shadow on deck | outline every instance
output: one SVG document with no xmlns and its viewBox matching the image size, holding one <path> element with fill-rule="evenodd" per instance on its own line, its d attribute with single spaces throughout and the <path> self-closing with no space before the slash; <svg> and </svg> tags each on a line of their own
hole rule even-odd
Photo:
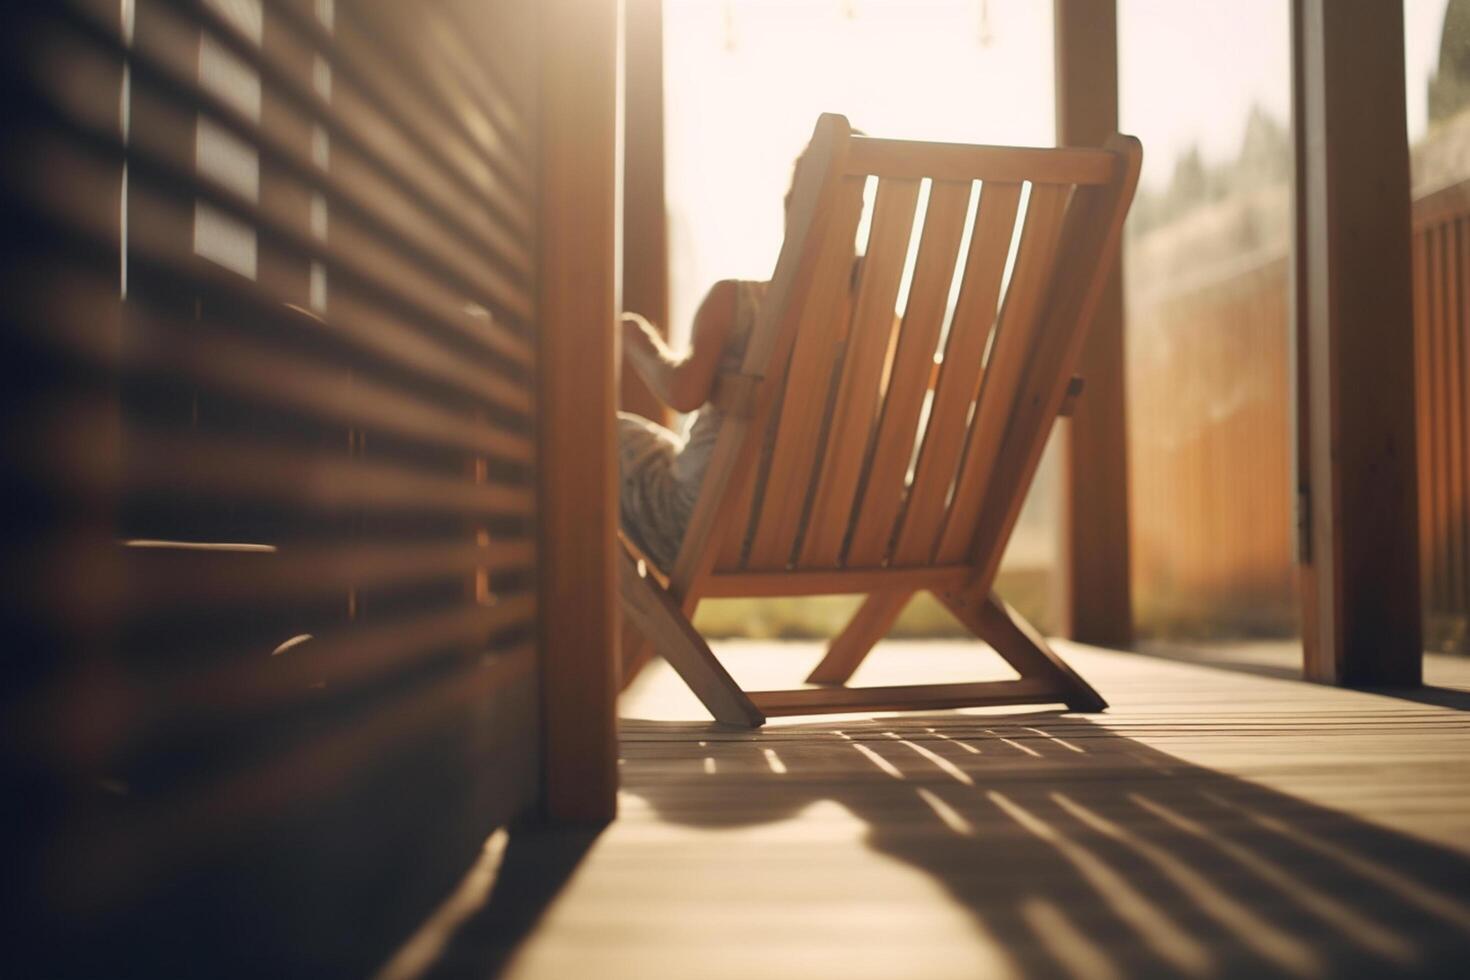
<svg viewBox="0 0 1470 980">
<path fill-rule="evenodd" d="M 676 725 L 637 725 L 625 790 L 647 802 L 663 821 L 711 830 L 790 820 L 817 802 L 832 801 L 864 823 L 869 848 L 928 874 L 971 919 L 980 953 L 1003 971 L 1027 976 L 1264 975 L 1314 976 L 1459 975 L 1470 948 L 1470 863 L 1463 856 L 1177 759 L 1079 719 L 1049 713 L 977 718 L 952 715 L 793 729 L 755 741 L 725 741 L 707 746 L 714 771 L 675 777 L 650 762 L 685 757 L 694 729 Z M 806 900 L 845 920 L 866 898 L 843 870 L 812 864 Z M 948 972 L 942 949 L 925 957 L 935 976 Z M 717 784 L 721 806 L 706 799 Z M 832 975 L 864 975 L 861 966 Z"/>
<path fill-rule="evenodd" d="M 812 976 L 816 977 L 1461 976 L 1470 945 L 1470 841 L 1463 832 L 1470 780 L 1463 764 L 1470 724 L 1457 712 L 1363 694 L 1100 652 L 1085 652 L 1117 709 L 1095 720 L 1052 711 L 853 718 L 775 725 L 756 735 L 671 719 L 624 722 L 624 815 L 596 841 L 564 841 L 548 876 L 533 873 L 548 842 L 533 843 L 492 901 L 455 931 L 426 975 L 638 977 Z M 658 706 L 661 697 L 643 697 L 630 707 Z"/>
</svg>

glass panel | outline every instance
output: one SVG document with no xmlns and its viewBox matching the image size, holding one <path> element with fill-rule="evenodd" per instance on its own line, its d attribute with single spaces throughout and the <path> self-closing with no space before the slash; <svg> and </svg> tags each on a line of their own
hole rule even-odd
<svg viewBox="0 0 1470 980">
<path fill-rule="evenodd" d="M 1470 187 L 1470 2 L 1457 0 L 1405 0 L 1406 106 L 1414 204 L 1415 362 L 1418 441 L 1421 578 L 1427 649 L 1470 653 L 1470 451 L 1470 314 L 1470 209 L 1463 196 Z"/>
<path fill-rule="evenodd" d="M 1136 625 L 1141 637 L 1289 636 L 1297 630 L 1293 532 L 1288 264 L 1291 174 L 1289 5 L 1278 0 L 1119 0 L 1120 127 L 1143 140 L 1144 172 L 1125 236 L 1125 286 L 1133 579 Z"/>
</svg>

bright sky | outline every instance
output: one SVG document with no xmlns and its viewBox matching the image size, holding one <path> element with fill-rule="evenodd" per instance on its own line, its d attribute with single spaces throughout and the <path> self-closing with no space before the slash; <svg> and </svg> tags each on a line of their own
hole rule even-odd
<svg viewBox="0 0 1470 980">
<path fill-rule="evenodd" d="M 674 336 L 681 337 L 705 288 L 720 278 L 768 278 L 783 233 L 781 207 L 792 163 L 822 111 L 842 112 L 860 129 L 886 137 L 1045 145 L 1053 143 L 1052 5 L 1044 0 L 665 0 L 665 76 Z M 1144 140 L 1146 182 L 1166 181 L 1178 154 L 1196 143 L 1208 160 L 1234 154 L 1250 105 L 1256 101 L 1284 120 L 1289 110 L 1289 0 L 1119 0 L 1121 127 Z M 1425 82 L 1434 69 L 1446 0 L 1405 0 L 1408 131 L 1415 140 L 1425 127 Z"/>
</svg>

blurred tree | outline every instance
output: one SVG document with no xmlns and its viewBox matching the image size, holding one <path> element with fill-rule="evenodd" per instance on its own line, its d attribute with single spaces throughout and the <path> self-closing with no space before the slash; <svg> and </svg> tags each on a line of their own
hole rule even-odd
<svg viewBox="0 0 1470 980">
<path fill-rule="evenodd" d="M 1470 103 L 1470 0 L 1448 0 L 1442 29 L 1438 69 L 1428 84 L 1428 113 L 1431 124 L 1450 118 Z"/>
</svg>

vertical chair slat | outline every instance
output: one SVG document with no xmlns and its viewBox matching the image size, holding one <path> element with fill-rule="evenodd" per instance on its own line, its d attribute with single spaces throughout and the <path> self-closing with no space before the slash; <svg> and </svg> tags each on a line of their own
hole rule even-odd
<svg viewBox="0 0 1470 980">
<path fill-rule="evenodd" d="M 991 485 L 990 475 L 1017 398 L 1022 374 L 1045 300 L 1070 188 L 1062 185 L 1033 185 L 1025 216 L 1022 236 L 996 335 L 981 384 L 962 466 L 938 548 L 938 562 L 960 561 L 966 556 L 987 488 Z"/>
<path fill-rule="evenodd" d="M 809 521 L 799 564 L 809 567 L 836 567 L 850 521 L 859 477 L 877 413 L 882 373 L 895 329 L 895 305 L 910 240 L 920 186 L 920 180 L 884 179 L 879 182 L 854 313 L 815 498 L 819 503 Z"/>
<path fill-rule="evenodd" d="M 1024 396 L 1017 399 L 1001 450 L 987 479 L 990 486 L 1005 490 L 985 496 L 968 555 L 975 568 L 974 589 L 991 589 L 1007 542 L 1024 503 L 1025 488 L 1029 486 L 1082 351 L 1089 324 L 1095 314 L 1118 251 L 1123 222 L 1137 185 L 1142 149 L 1134 138 L 1115 135 L 1105 144 L 1121 154 L 1125 165 L 1118 186 L 1078 188 L 1069 207 L 1049 298 L 1035 338 L 1035 349 L 1020 380 Z"/>
<path fill-rule="evenodd" d="M 733 478 L 735 485 L 730 488 L 729 522 L 715 531 L 721 536 L 714 565 L 721 570 L 737 570 L 743 562 L 745 544 L 748 539 L 748 526 L 755 500 L 764 447 L 779 415 L 780 405 L 775 403 L 764 420 L 765 424 L 759 427 L 752 426 L 747 438 L 749 442 L 754 444 L 748 452 L 747 468 L 736 472 Z"/>
<path fill-rule="evenodd" d="M 923 690 L 855 689 L 755 692 L 749 700 L 781 712 L 1058 702 L 1083 711 L 1106 706 L 986 592 L 1052 423 L 1061 407 L 1088 323 L 1098 305 L 1137 180 L 1142 150 L 1135 139 L 1114 135 L 1102 151 L 1116 162 L 1113 180 L 1073 191 L 1075 180 L 1033 188 L 999 329 L 999 348 L 981 365 L 1017 224 L 1020 188 L 1034 165 L 1054 180 L 1059 151 L 937 147 L 916 143 L 866 162 L 847 159 L 846 120 L 824 115 L 812 144 L 817 166 L 799 168 L 788 237 L 744 363 L 746 373 L 766 376 L 750 416 L 732 412 L 723 429 L 662 605 L 683 638 L 698 637 L 688 622 L 700 597 L 868 591 L 872 596 L 812 680 L 845 681 L 915 587 L 935 589 L 977 637 L 992 644 L 1022 675 L 1015 683 L 925 686 Z M 975 503 L 973 547 L 948 566 L 894 568 L 887 560 L 917 446 L 927 444 L 918 495 L 943 499 L 954 448 L 965 441 L 965 418 L 977 388 L 992 390 L 978 411 L 995 431 L 994 474 L 983 466 L 973 478 L 993 491 Z M 874 169 L 880 180 L 878 215 L 850 334 L 842 335 L 849 297 L 841 271 L 852 258 L 850 214 L 840 200 Z M 933 179 L 905 314 L 895 329 L 893 305 L 913 235 L 914 179 Z M 719 718 L 718 694 L 745 694 L 709 657 L 687 659 L 691 687 Z M 963 270 L 957 269 L 975 182 L 989 179 L 996 185 L 983 192 Z M 935 350 L 955 291 L 958 323 L 948 332 L 949 363 L 935 374 Z M 940 418 L 920 442 L 918 434 L 932 375 Z M 843 569 L 848 504 L 859 500 Z M 799 549 L 804 569 L 787 564 Z"/>
<path fill-rule="evenodd" d="M 851 273 L 855 258 L 854 241 L 862 209 L 865 178 L 849 175 L 841 178 L 832 222 L 822 243 L 806 309 L 797 326 L 795 344 L 785 379 L 785 389 L 763 496 L 754 520 L 754 533 L 745 566 L 754 569 L 783 568 L 788 563 L 797 537 L 814 472 L 826 403 L 833 379 L 838 346 L 846 332 Z"/>
<path fill-rule="evenodd" d="M 776 402 L 795 335 L 795 326 L 806 307 L 819 252 L 834 211 L 839 175 L 843 172 L 851 130 L 845 118 L 831 114 L 822 115 L 797 173 L 787 219 L 787 234 L 758 319 L 747 345 L 743 365 L 746 374 L 766 375 L 765 391 L 752 418 L 726 416 L 712 454 L 703 484 L 670 577 L 670 591 L 682 600 L 697 590 L 697 584 L 719 562 L 724 564 L 733 540 L 738 562 L 739 543 L 752 495 L 749 485 L 752 471 L 759 463 L 760 440 L 778 407 Z"/>
<path fill-rule="evenodd" d="M 1021 184 L 989 182 L 983 185 L 964 278 L 939 375 L 930 415 L 893 556 L 893 565 L 926 563 L 934 550 L 945 511 L 946 497 L 955 476 L 968 422 L 967 410 L 978 388 L 986 345 L 996 321 L 999 294 L 1019 204 Z"/>
<path fill-rule="evenodd" d="M 932 184 L 923 234 L 878 429 L 877 439 L 846 560 L 849 567 L 877 566 L 884 557 L 896 519 L 939 334 L 953 278 L 972 186 L 969 182 L 945 181 Z"/>
</svg>

